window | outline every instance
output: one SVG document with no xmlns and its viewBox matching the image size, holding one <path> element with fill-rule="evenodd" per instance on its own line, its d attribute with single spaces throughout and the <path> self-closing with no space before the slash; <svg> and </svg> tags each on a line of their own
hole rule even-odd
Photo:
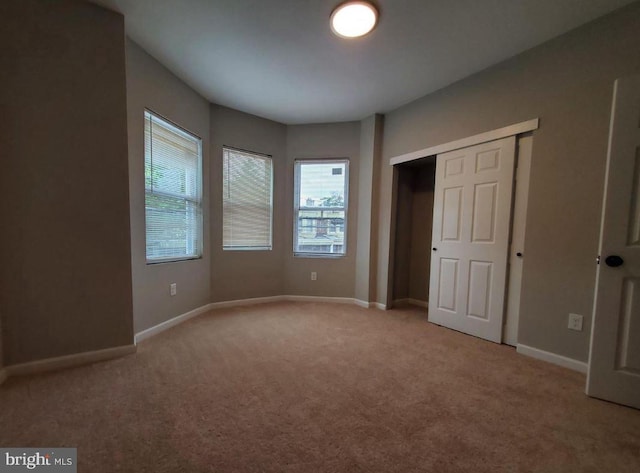
<svg viewBox="0 0 640 473">
<path fill-rule="evenodd" d="M 224 147 L 223 152 L 223 250 L 272 250 L 272 184 L 273 178 L 271 157 L 255 153 Z"/>
<path fill-rule="evenodd" d="M 341 256 L 346 254 L 346 225 L 348 198 L 348 160 L 295 160 L 294 249 L 294 255 Z"/>
<path fill-rule="evenodd" d="M 150 112 L 145 111 L 145 199 L 146 221 L 146 255 L 147 263 L 163 262 L 197 258 L 202 255 L 202 215 L 201 192 L 202 159 L 200 139 Z"/>
</svg>

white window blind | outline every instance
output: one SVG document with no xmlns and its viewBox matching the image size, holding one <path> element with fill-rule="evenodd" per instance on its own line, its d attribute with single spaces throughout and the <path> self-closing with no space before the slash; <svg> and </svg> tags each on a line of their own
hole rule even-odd
<svg viewBox="0 0 640 473">
<path fill-rule="evenodd" d="M 146 258 L 149 263 L 196 258 L 202 255 L 202 237 L 201 170 L 201 139 L 145 110 L 145 198 L 146 220 Z"/>
<path fill-rule="evenodd" d="M 294 233 L 294 254 L 299 255 L 337 256 L 346 255 L 346 239 L 348 196 L 348 168 L 349 163 L 347 159 L 333 160 L 318 159 L 316 160 L 296 160 L 294 168 L 295 176 Z"/>
<path fill-rule="evenodd" d="M 273 178 L 271 157 L 255 153 L 224 147 L 223 152 L 223 250 L 270 250 L 272 246 L 272 184 Z"/>
</svg>

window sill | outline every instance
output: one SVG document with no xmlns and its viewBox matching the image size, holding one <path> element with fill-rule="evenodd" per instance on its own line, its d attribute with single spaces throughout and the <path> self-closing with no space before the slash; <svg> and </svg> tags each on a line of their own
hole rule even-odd
<svg viewBox="0 0 640 473">
<path fill-rule="evenodd" d="M 146 265 L 150 266 L 151 265 L 163 264 L 170 263 L 176 263 L 188 261 L 198 260 L 202 259 L 202 255 L 198 256 L 194 256 L 179 258 L 173 258 L 153 260 L 146 260 Z"/>
<path fill-rule="evenodd" d="M 344 258 L 348 255 L 344 254 L 325 254 L 303 253 L 298 253 L 294 252 L 293 256 L 296 258 L 313 258 L 318 259 L 316 258 L 329 259 L 339 259 Z"/>
<path fill-rule="evenodd" d="M 272 251 L 272 247 L 222 247 L 223 251 Z"/>
</svg>

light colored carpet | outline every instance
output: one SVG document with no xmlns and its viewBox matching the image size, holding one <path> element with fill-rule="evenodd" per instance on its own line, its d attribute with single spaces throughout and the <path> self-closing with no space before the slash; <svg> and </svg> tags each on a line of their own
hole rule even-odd
<svg viewBox="0 0 640 473">
<path fill-rule="evenodd" d="M 407 309 L 384 312 L 344 305 L 312 303 L 277 303 L 211 312 L 142 343 L 137 353 L 126 358 L 44 375 L 9 379 L 0 389 L 0 446 L 78 446 L 79 472 L 588 472 L 640 472 L 640 412 L 584 396 L 584 375 L 515 354 L 514 350 L 432 325 L 420 309 Z"/>
</svg>

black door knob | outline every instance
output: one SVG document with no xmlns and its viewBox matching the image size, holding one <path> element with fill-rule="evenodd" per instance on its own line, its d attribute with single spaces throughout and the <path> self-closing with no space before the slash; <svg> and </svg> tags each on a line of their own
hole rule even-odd
<svg viewBox="0 0 640 473">
<path fill-rule="evenodd" d="M 433 247 L 435 248 L 432 248 L 433 251 L 437 251 L 437 248 Z"/>
<path fill-rule="evenodd" d="M 618 267 L 622 265 L 623 265 L 624 261 L 620 256 L 616 255 L 611 255 L 606 257 L 605 262 L 607 266 L 612 267 Z"/>
</svg>

